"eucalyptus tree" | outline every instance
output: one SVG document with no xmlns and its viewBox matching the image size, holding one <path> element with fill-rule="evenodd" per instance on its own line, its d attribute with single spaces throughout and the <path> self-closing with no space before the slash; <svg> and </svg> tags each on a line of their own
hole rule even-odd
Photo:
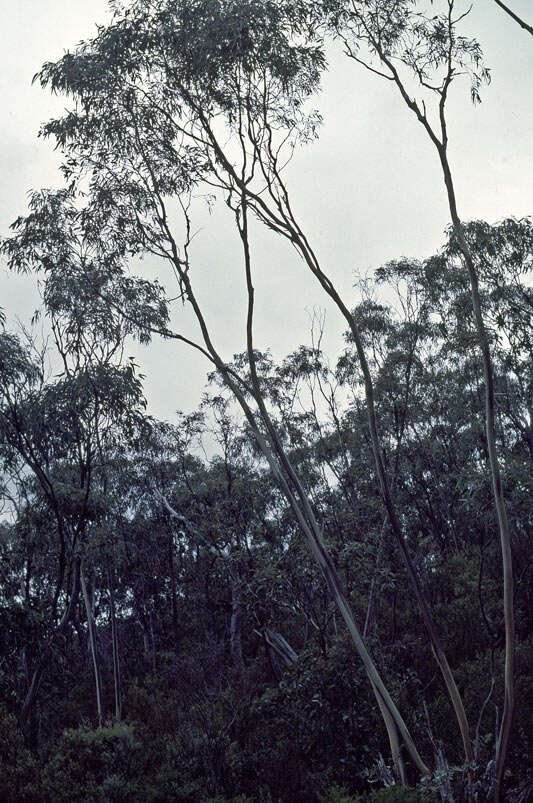
<svg viewBox="0 0 533 803">
<path fill-rule="evenodd" d="M 508 219 L 492 226 L 482 221 L 474 221 L 464 225 L 465 235 L 475 255 L 487 329 L 489 333 L 494 368 L 497 446 L 505 458 L 504 489 L 507 496 L 508 513 L 514 527 L 513 550 L 516 556 L 520 555 L 529 519 L 525 497 L 529 485 L 530 460 L 532 348 L 531 339 L 532 306 L 530 285 L 533 248 L 531 221 Z M 433 413 L 426 409 L 423 397 L 416 405 L 416 417 L 437 423 L 450 446 L 450 479 L 469 491 L 468 496 L 480 501 L 481 507 L 470 506 L 473 522 L 486 509 L 490 491 L 490 478 L 486 477 L 487 447 L 481 429 L 484 390 L 482 362 L 476 344 L 476 326 L 471 304 L 469 280 L 462 267 L 456 239 L 452 230 L 442 251 L 427 260 L 402 260 L 385 266 L 377 272 L 379 279 L 386 282 L 394 275 L 416 286 L 430 308 L 434 323 L 431 350 L 423 360 L 426 372 L 432 365 L 425 400 L 433 399 Z M 497 531 L 497 521 L 487 510 L 491 530 Z M 468 516 L 457 530 L 462 533 L 468 529 Z M 452 429 L 463 432 L 463 438 L 458 440 Z M 455 508 L 458 512 L 463 506 L 459 497 Z M 447 373 L 449 390 L 442 384 Z M 459 395 L 452 395 L 454 386 Z"/>
<path fill-rule="evenodd" d="M 506 624 L 505 700 L 496 758 L 494 798 L 499 799 L 514 704 L 514 655 L 515 631 L 513 605 L 513 576 L 510 531 L 503 492 L 500 463 L 496 448 L 495 427 L 494 372 L 490 344 L 479 289 L 479 278 L 475 255 L 467 238 L 459 212 L 454 180 L 448 152 L 450 135 L 448 125 L 447 104 L 452 85 L 465 77 L 469 83 L 472 102 L 480 102 L 480 88 L 491 76 L 484 64 L 479 42 L 460 34 L 460 25 L 471 9 L 454 0 L 446 0 L 425 12 L 415 0 L 394 0 L 382 2 L 342 2 L 324 3 L 327 23 L 342 42 L 349 57 L 396 87 L 404 103 L 426 133 L 437 154 L 442 172 L 457 249 L 469 277 L 479 348 L 482 353 L 485 389 L 485 419 L 490 471 L 501 543 L 504 591 L 503 604 Z"/>
<path fill-rule="evenodd" d="M 296 246 L 315 275 L 353 323 L 352 318 L 322 270 L 293 216 L 281 176 L 280 148 L 313 135 L 317 118 L 304 112 L 303 105 L 316 85 L 324 59 L 315 44 L 299 44 L 297 38 L 307 32 L 304 8 L 268 3 L 220 4 L 206 1 L 195 6 L 136 3 L 117 9 L 112 24 L 94 40 L 55 64 L 45 65 L 39 77 L 42 83 L 76 98 L 76 109 L 44 127 L 45 135 L 54 136 L 65 153 L 64 173 L 73 186 L 90 186 L 89 204 L 78 215 L 70 199 L 57 194 L 57 218 L 83 225 L 83 247 L 99 255 L 88 267 L 99 272 L 111 264 L 111 279 L 117 279 L 117 265 L 125 256 L 148 252 L 168 262 L 178 278 L 181 293 L 190 302 L 201 328 L 204 345 L 200 346 L 235 395 L 264 454 L 285 493 L 336 600 L 371 679 L 390 735 L 398 774 L 404 777 L 397 740 L 400 732 L 421 774 L 428 771 L 365 646 L 332 562 L 325 549 L 320 528 L 304 488 L 287 457 L 262 397 L 256 369 L 252 327 L 254 302 L 248 224 L 249 210 Z M 244 395 L 242 381 L 228 367 L 216 349 L 193 289 L 189 260 L 191 227 L 189 197 L 202 184 L 221 188 L 234 215 L 243 252 L 248 293 L 247 348 L 255 414 Z M 17 242 L 29 244 L 31 252 L 42 235 L 38 215 L 18 222 Z M 443 665 L 442 651 L 412 565 L 409 572 Z M 179 246 L 167 200 L 175 196 L 183 215 L 182 242 Z M 394 513 L 384 476 L 376 430 L 373 426 L 378 475 L 390 512 Z M 222 148 L 216 126 L 224 126 L 233 141 Z M 261 195 L 266 181 L 267 195 Z"/>
<path fill-rule="evenodd" d="M 69 552 L 70 539 L 62 509 L 65 501 L 65 478 L 59 474 L 55 485 L 50 473 L 54 446 L 61 449 L 60 438 L 54 439 L 59 433 L 59 426 L 52 432 L 48 431 L 53 414 L 68 413 L 69 403 L 61 399 L 61 388 L 45 388 L 40 366 L 34 363 L 28 349 L 23 347 L 15 336 L 5 333 L 1 335 L 2 371 L 0 390 L 2 401 L 1 415 L 2 427 L 2 460 L 4 472 L 15 476 L 26 468 L 32 471 L 40 483 L 56 521 L 59 546 L 55 548 L 58 562 L 57 577 L 49 602 L 53 636 L 64 631 L 76 605 L 79 588 L 79 559 L 71 562 Z M 25 724 L 44 664 L 43 659 L 37 663 L 21 720 Z M 70 601 L 66 606 L 62 617 L 57 624 L 57 616 L 68 568 L 71 587 Z M 77 501 L 84 514 L 87 503 L 82 492 Z M 77 536 L 75 516 L 73 538 Z"/>
<path fill-rule="evenodd" d="M 74 275 L 73 265 L 88 258 L 77 250 L 77 243 L 64 218 L 60 221 L 56 213 L 64 196 L 44 192 L 33 196 L 31 220 L 38 220 L 43 236 L 31 246 L 24 238 L 13 238 L 7 246 L 12 265 L 24 271 L 32 264 L 44 269 L 43 300 L 52 331 L 55 348 L 46 358 L 63 370 L 53 378 L 46 375 L 44 358 L 36 362 L 29 347 L 24 347 L 14 335 L 2 333 L 2 365 L 0 381 L 0 418 L 5 471 L 33 474 L 55 520 L 57 535 L 57 580 L 50 604 L 50 631 L 48 639 L 35 663 L 21 716 L 23 728 L 27 723 L 51 646 L 68 628 L 75 611 L 80 587 L 85 603 L 95 675 L 99 721 L 102 714 L 95 625 L 83 564 L 89 553 L 88 544 L 92 527 L 106 515 L 106 465 L 120 438 L 128 438 L 143 418 L 142 388 L 133 364 L 122 365 L 122 351 L 127 328 L 94 297 L 92 301 Z M 61 600 L 65 611 L 58 621 Z"/>
</svg>

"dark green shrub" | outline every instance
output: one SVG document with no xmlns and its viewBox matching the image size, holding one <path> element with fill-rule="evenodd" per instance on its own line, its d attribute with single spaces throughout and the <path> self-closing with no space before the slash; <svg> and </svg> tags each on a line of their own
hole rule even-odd
<svg viewBox="0 0 533 803">
<path fill-rule="evenodd" d="M 52 803 L 118 803 L 139 799 L 135 796 L 136 780 L 141 753 L 139 743 L 134 739 L 133 730 L 129 725 L 118 724 L 113 726 L 94 730 L 75 729 L 65 731 L 58 744 L 55 752 L 43 769 L 42 778 L 43 799 Z"/>
<path fill-rule="evenodd" d="M 39 780 L 37 763 L 31 754 L 24 746 L 22 734 L 14 717 L 6 713 L 0 707 L 0 800 L 4 803 L 38 803 L 41 799 L 39 791 Z"/>
<path fill-rule="evenodd" d="M 415 789 L 411 789 L 404 787 L 394 786 L 374 791 L 369 794 L 366 799 L 366 803 L 437 803 L 437 799 L 432 795 Z"/>
<path fill-rule="evenodd" d="M 397 786 L 388 787 L 373 791 L 365 795 L 359 796 L 350 796 L 343 787 L 335 786 L 330 788 L 326 794 L 319 797 L 320 803 L 437 803 L 436 798 L 429 794 L 415 789 Z"/>
</svg>

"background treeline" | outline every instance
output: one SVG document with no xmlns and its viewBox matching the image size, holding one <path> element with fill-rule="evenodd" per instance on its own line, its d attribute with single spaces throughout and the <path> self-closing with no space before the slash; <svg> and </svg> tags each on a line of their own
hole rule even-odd
<svg viewBox="0 0 533 803">
<path fill-rule="evenodd" d="M 19 335 L 0 333 L 3 496 L 11 515 L 1 524 L 1 688 L 2 696 L 0 798 L 6 801 L 169 800 L 346 801 L 337 786 L 356 794 L 391 781 L 386 734 L 366 678 L 323 580 L 310 558 L 295 519 L 246 425 L 215 377 L 200 409 L 169 424 L 145 415 L 141 383 L 132 364 L 120 361 L 122 328 L 108 316 L 104 326 L 115 325 L 115 339 L 102 340 L 97 308 L 91 324 L 51 312 L 55 346 L 45 353 Z M 501 609 L 501 571 L 482 420 L 482 375 L 467 285 L 457 266 L 453 236 L 441 253 L 423 262 L 398 261 L 385 266 L 359 288 L 363 301 L 353 310 L 371 360 L 377 413 L 396 502 L 412 555 L 475 729 L 476 766 L 490 765 L 501 709 L 504 630 Z M 385 518 L 374 475 L 362 383 L 350 335 L 338 362 L 331 366 L 320 348 L 322 329 L 317 319 L 310 342 L 276 365 L 267 354 L 256 354 L 263 394 L 292 463 L 303 478 L 349 599 L 383 675 L 426 754 L 447 754 L 444 784 L 455 788 L 462 776 L 456 726 Z M 491 253 L 491 267 L 480 274 L 496 369 L 497 429 L 516 565 L 517 683 L 519 697 L 508 764 L 508 784 L 517 796 L 528 787 L 533 747 L 533 581 L 531 479 L 533 459 L 530 272 L 533 228 L 528 221 L 507 220 L 493 227 L 477 221 L 466 228 L 482 267 L 484 253 Z M 408 792 L 385 791 L 384 800 L 408 800 Z M 45 369 L 60 357 L 64 368 L 58 375 Z M 239 354 L 234 364 L 246 375 L 247 358 Z M 443 786 L 442 776 L 427 786 Z"/>
</svg>

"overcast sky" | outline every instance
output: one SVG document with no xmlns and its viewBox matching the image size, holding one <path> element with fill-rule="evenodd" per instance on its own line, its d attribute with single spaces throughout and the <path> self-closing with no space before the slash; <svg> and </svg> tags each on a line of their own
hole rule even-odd
<svg viewBox="0 0 533 803">
<path fill-rule="evenodd" d="M 297 152 L 288 176 L 293 204 L 323 264 L 346 299 L 354 303 L 354 270 L 364 274 L 387 260 L 403 256 L 427 257 L 441 246 L 449 215 L 435 151 L 390 85 L 335 54 L 317 104 L 325 119 L 318 142 Z M 450 155 L 455 174 L 460 215 L 465 219 L 482 217 L 492 223 L 508 215 L 519 217 L 531 214 L 533 163 L 533 39 L 501 12 L 492 0 L 475 0 L 467 31 L 475 33 L 484 48 L 486 62 L 492 69 L 492 84 L 484 89 L 482 106 L 471 107 L 466 86 L 454 90 L 449 108 Z M 63 52 L 94 33 L 95 22 L 106 22 L 106 0 L 0 0 L 2 11 L 0 89 L 2 120 L 0 131 L 0 234 L 5 234 L 14 217 L 25 213 L 28 190 L 60 185 L 59 160 L 50 143 L 36 138 L 40 123 L 60 113 L 67 103 L 30 84 L 32 77 L 44 61 L 57 59 Z M 256 347 L 270 349 L 278 359 L 309 340 L 309 317 L 316 306 L 326 310 L 326 346 L 336 352 L 345 326 L 308 273 L 282 242 L 256 230 L 253 238 L 257 300 Z M 224 210 L 199 217 L 193 255 L 193 275 L 217 344 L 225 358 L 244 349 L 245 313 L 241 256 L 232 230 L 229 234 Z M 147 348 L 132 344 L 128 350 L 142 367 L 152 414 L 171 419 L 175 409 L 193 410 L 200 401 L 208 366 L 185 347 L 157 340 Z M 30 278 L 11 276 L 2 264 L 0 268 L 0 306 L 5 308 L 12 328 L 17 318 L 28 323 L 39 297 Z M 190 312 L 178 307 L 173 318 L 176 327 L 189 334 L 195 332 Z M 510 0 L 513 10 L 532 21 L 532 0 Z"/>
</svg>

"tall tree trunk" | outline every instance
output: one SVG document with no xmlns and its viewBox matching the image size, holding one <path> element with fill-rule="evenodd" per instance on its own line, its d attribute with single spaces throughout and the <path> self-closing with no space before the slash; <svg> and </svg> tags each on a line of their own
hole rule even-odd
<svg viewBox="0 0 533 803">
<path fill-rule="evenodd" d="M 230 564 L 229 570 L 231 590 L 231 612 L 230 635 L 230 649 L 232 661 L 235 668 L 242 674 L 244 667 L 242 648 L 242 596 L 241 579 L 237 568 L 234 564 Z"/>
<path fill-rule="evenodd" d="M 114 581 L 113 572 L 110 564 L 108 562 L 108 578 L 110 597 L 110 609 L 112 637 L 113 670 L 114 684 L 115 710 L 115 717 L 119 722 L 121 719 L 121 686 L 120 663 L 118 631 L 116 616 L 116 611 L 114 589 Z"/>
<path fill-rule="evenodd" d="M 102 711 L 101 688 L 101 683 L 98 663 L 96 637 L 96 630 L 91 603 L 84 576 L 83 569 L 80 569 L 80 580 L 82 593 L 85 605 L 87 619 L 90 648 L 92 659 L 95 682 L 95 686 L 98 718 L 99 727 L 102 727 L 103 720 Z"/>
<path fill-rule="evenodd" d="M 413 739 L 406 725 L 383 682 L 362 638 L 354 616 L 343 589 L 340 577 L 328 552 L 325 547 L 321 529 L 317 522 L 307 496 L 284 450 L 263 399 L 256 367 L 252 331 L 253 324 L 254 290 L 252 279 L 248 235 L 247 211 L 248 203 L 244 187 L 241 198 L 242 218 L 236 217 L 243 246 L 248 296 L 247 335 L 247 349 L 254 396 L 275 452 L 291 485 L 276 465 L 274 458 L 258 429 L 254 420 L 253 429 L 259 444 L 282 488 L 307 538 L 310 549 L 326 581 L 331 594 L 347 626 L 355 646 L 362 660 L 372 685 L 376 689 L 394 724 L 401 735 L 414 762 L 422 775 L 428 774 L 429 770 L 419 754 Z M 352 316 L 348 313 L 353 329 L 355 325 Z M 247 409 L 243 409 L 248 418 Z M 292 484 L 297 498 L 291 488 Z"/>
<path fill-rule="evenodd" d="M 169 569 L 171 593 L 173 632 L 173 639 L 175 655 L 178 655 L 179 649 L 179 634 L 178 619 L 177 596 L 174 555 L 174 544 L 173 533 L 169 527 L 169 541 L 168 545 L 169 563 Z"/>
<path fill-rule="evenodd" d="M 35 668 L 32 674 L 31 681 L 25 698 L 20 716 L 20 726 L 24 732 L 35 703 L 36 697 L 53 642 L 58 634 L 63 634 L 68 626 L 74 614 L 75 607 L 79 596 L 81 563 L 79 558 L 75 558 L 73 572 L 73 585 L 69 601 L 59 624 L 53 632 L 47 644 L 43 650 Z"/>
<path fill-rule="evenodd" d="M 153 618 L 152 611 L 149 611 L 148 619 L 149 623 L 150 642 L 151 648 L 152 669 L 152 673 L 155 678 L 157 670 L 156 663 L 156 649 L 155 634 L 153 624 Z"/>
<path fill-rule="evenodd" d="M 370 591 L 367 605 L 367 609 L 363 631 L 363 638 L 370 636 L 375 637 L 377 634 L 377 595 L 378 575 L 381 563 L 381 558 L 384 547 L 384 542 L 386 537 L 388 520 L 385 518 L 381 528 L 379 537 L 373 576 L 372 577 Z"/>
<path fill-rule="evenodd" d="M 392 757 L 394 772 L 394 778 L 396 782 L 404 786 L 406 785 L 406 777 L 405 766 L 402 758 L 398 730 L 394 721 L 384 701 L 376 687 L 372 683 L 372 687 L 386 727 Z"/>
<path fill-rule="evenodd" d="M 456 73 L 450 48 L 448 57 L 447 74 L 439 93 L 438 115 L 440 134 L 436 133 L 427 116 L 425 105 L 421 108 L 415 100 L 409 96 L 395 65 L 384 51 L 380 42 L 373 40 L 373 44 L 383 64 L 387 66 L 396 85 L 405 103 L 424 128 L 439 156 L 454 233 L 469 276 L 478 342 L 482 356 L 485 388 L 485 428 L 494 503 L 497 515 L 501 547 L 503 574 L 503 601 L 506 645 L 505 658 L 505 688 L 504 707 L 496 749 L 495 783 L 493 796 L 496 803 L 500 800 L 501 788 L 514 707 L 514 665 L 515 633 L 513 591 L 514 587 L 510 536 L 496 445 L 495 424 L 494 375 L 489 341 L 483 318 L 477 273 L 472 252 L 465 236 L 461 219 L 458 212 L 454 184 L 448 157 L 448 135 L 446 115 L 446 104 L 449 87 Z M 453 2 L 448 4 L 448 31 L 450 43 L 454 38 Z M 473 764 L 473 757 L 467 755 L 468 762 Z M 503 4 L 496 0 L 503 9 L 510 12 Z"/>
<path fill-rule="evenodd" d="M 485 387 L 485 426 L 494 504 L 497 515 L 501 549 L 503 573 L 503 601 L 506 645 L 505 654 L 505 685 L 504 706 L 497 745 L 494 795 L 495 801 L 499 801 L 514 708 L 514 662 L 515 640 L 514 601 L 514 585 L 510 534 L 496 443 L 495 418 L 494 374 L 489 341 L 483 317 L 478 278 L 472 253 L 464 233 L 462 223 L 457 210 L 455 191 L 447 154 L 446 128 L 443 121 L 443 144 L 437 148 L 441 162 L 454 232 L 468 271 L 471 286 L 472 302 L 479 346 L 482 355 Z"/>
<path fill-rule="evenodd" d="M 344 303 L 330 281 L 323 272 L 300 232 L 300 250 L 312 271 L 340 310 L 348 324 L 353 338 L 364 379 L 365 396 L 371 441 L 378 485 L 392 531 L 407 571 L 407 575 L 431 643 L 433 653 L 439 667 L 455 713 L 462 739 L 467 762 L 473 761 L 473 753 L 468 722 L 462 699 L 442 644 L 441 638 L 426 599 L 418 572 L 409 553 L 404 533 L 393 500 L 379 435 L 375 407 L 373 382 L 359 330 L 354 317 Z"/>
</svg>

